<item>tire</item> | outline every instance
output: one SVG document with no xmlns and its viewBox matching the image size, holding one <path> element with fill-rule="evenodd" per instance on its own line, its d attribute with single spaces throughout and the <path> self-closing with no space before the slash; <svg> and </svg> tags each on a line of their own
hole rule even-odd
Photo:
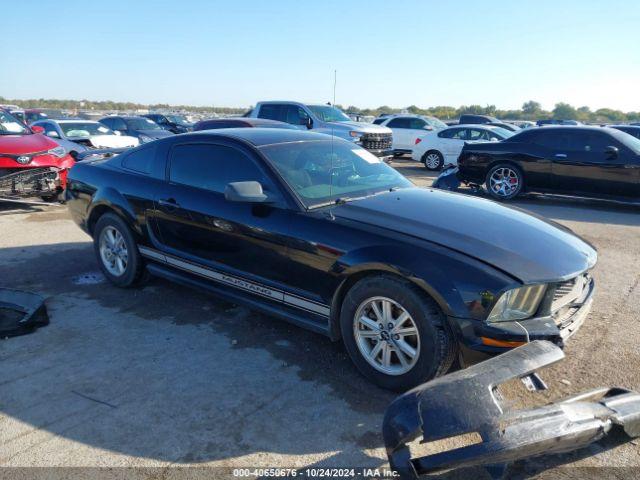
<svg viewBox="0 0 640 480">
<path fill-rule="evenodd" d="M 457 345 L 449 328 L 444 315 L 436 303 L 417 287 L 404 279 L 390 275 L 378 274 L 362 279 L 351 288 L 345 298 L 341 309 L 340 324 L 343 341 L 350 357 L 360 372 L 368 379 L 382 388 L 398 391 L 405 391 L 426 381 L 445 374 L 452 364 L 457 355 Z M 380 323 L 373 309 L 368 310 L 367 306 L 374 302 L 383 302 L 390 299 L 392 317 L 399 319 L 403 311 L 410 317 L 401 324 L 402 330 L 395 331 L 417 331 L 399 338 L 390 327 L 391 323 L 383 330 L 379 329 Z M 365 324 L 357 320 L 364 316 L 378 324 L 378 336 L 373 339 L 374 329 L 368 330 Z M 407 345 L 415 352 L 414 358 L 404 355 L 406 364 L 402 364 L 398 351 L 403 352 Z M 384 359 L 390 347 L 388 370 L 396 367 L 395 371 L 385 371 Z M 368 350 L 372 354 L 377 349 L 374 359 L 366 358 L 364 352 Z M 385 308 L 378 303 L 378 311 Z M 405 346 L 399 349 L 400 341 Z"/>
<path fill-rule="evenodd" d="M 492 198 L 501 201 L 505 201 L 513 199 L 523 191 L 524 185 L 524 176 L 519 167 L 509 163 L 500 163 L 490 169 L 485 179 L 485 186 L 487 191 Z"/>
<path fill-rule="evenodd" d="M 112 213 L 106 213 L 99 218 L 94 229 L 94 249 L 98 262 L 103 273 L 110 282 L 119 287 L 126 288 L 142 284 L 147 278 L 146 270 L 133 235 L 127 224 L 119 217 Z M 117 245 L 110 245 L 108 238 L 110 233 L 115 235 Z M 120 256 L 121 262 L 116 260 L 112 263 L 108 262 L 107 258 L 112 258 Z M 111 257 L 101 250 L 103 246 L 111 252 Z M 123 246 L 125 250 L 126 261 L 123 260 Z M 119 274 L 121 264 L 125 266 Z M 113 253 L 116 247 L 118 253 Z"/>
<path fill-rule="evenodd" d="M 440 151 L 432 150 L 425 153 L 422 158 L 422 162 L 428 170 L 433 171 L 437 171 L 441 170 L 444 164 L 444 158 Z"/>
</svg>

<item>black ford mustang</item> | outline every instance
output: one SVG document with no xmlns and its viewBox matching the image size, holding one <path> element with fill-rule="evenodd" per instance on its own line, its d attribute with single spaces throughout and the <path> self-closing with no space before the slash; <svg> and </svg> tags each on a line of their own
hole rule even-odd
<svg viewBox="0 0 640 480">
<path fill-rule="evenodd" d="M 594 287 L 589 271 L 597 261 L 595 249 L 563 227 L 487 200 L 415 187 L 405 178 L 365 150 L 349 142 L 316 133 L 282 129 L 243 128 L 185 134 L 156 141 L 111 158 L 79 163 L 70 172 L 66 197 L 73 219 L 94 238 L 95 249 L 102 271 L 116 285 L 126 287 L 140 283 L 147 272 L 208 290 L 337 339 L 342 338 L 353 361 L 366 376 L 386 388 L 404 389 L 446 372 L 461 349 L 464 359 L 499 353 L 533 339 L 548 339 L 560 344 L 580 326 L 590 308 Z"/>
<path fill-rule="evenodd" d="M 458 179 L 468 184 L 485 185 L 489 195 L 500 200 L 508 200 L 525 191 L 532 191 L 636 202 L 640 202 L 640 139 L 613 128 L 577 126 L 545 127 L 524 130 L 501 142 L 468 144 L 464 146 L 458 161 Z"/>
</svg>

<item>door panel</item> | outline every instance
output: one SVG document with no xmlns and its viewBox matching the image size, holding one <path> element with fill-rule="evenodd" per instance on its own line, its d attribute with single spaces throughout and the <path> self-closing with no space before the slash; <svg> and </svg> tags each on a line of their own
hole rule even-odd
<svg viewBox="0 0 640 480">
<path fill-rule="evenodd" d="M 282 266 L 286 263 L 286 237 L 290 223 L 290 210 L 259 204 L 253 204 L 227 201 L 222 194 L 174 184 L 170 186 L 157 201 L 157 222 L 161 236 L 161 240 L 167 252 L 213 268 L 223 267 L 227 272 L 269 282 L 282 282 L 286 280 Z"/>
<path fill-rule="evenodd" d="M 638 196 L 638 166 L 635 160 L 626 147 L 604 133 L 598 132 L 568 132 L 565 148 L 557 148 L 550 151 L 550 156 L 554 187 L 562 192 L 573 193 L 590 196 Z M 615 156 L 607 154 L 604 150 L 609 146 L 616 146 L 619 150 L 619 154 Z"/>
<path fill-rule="evenodd" d="M 258 160 L 235 148 L 223 144 L 175 144 L 169 155 L 169 181 L 162 193 L 156 197 L 157 222 L 164 251 L 197 263 L 269 283 L 286 281 L 286 237 L 290 222 L 291 212 L 271 178 L 258 165 Z M 259 180 L 273 204 L 235 202 L 226 201 L 223 191 L 229 182 Z"/>
</svg>

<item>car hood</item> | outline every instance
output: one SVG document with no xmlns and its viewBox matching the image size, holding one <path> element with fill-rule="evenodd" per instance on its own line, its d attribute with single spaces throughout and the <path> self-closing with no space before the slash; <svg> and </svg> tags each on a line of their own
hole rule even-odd
<svg viewBox="0 0 640 480">
<path fill-rule="evenodd" d="M 46 151 L 54 148 L 58 146 L 58 143 L 41 134 L 27 134 L 25 135 L 0 135 L 0 154 L 26 154 Z"/>
<path fill-rule="evenodd" d="M 331 125 L 335 125 L 337 127 L 348 130 L 352 130 L 364 133 L 392 133 L 391 129 L 387 127 L 374 124 L 365 123 L 361 122 L 349 121 L 345 121 L 343 122 L 327 122 Z"/>
<path fill-rule="evenodd" d="M 133 146 L 137 146 L 139 144 L 139 140 L 136 137 L 120 135 L 96 135 L 89 137 L 89 139 L 92 145 L 98 148 L 121 148 Z"/>
<path fill-rule="evenodd" d="M 592 246 L 565 227 L 543 218 L 511 207 L 506 207 L 489 200 L 430 189 L 410 188 L 393 192 L 389 192 L 344 204 L 334 208 L 333 212 L 336 217 L 375 225 L 445 246 L 489 264 L 527 284 L 566 280 L 594 266 L 597 259 L 597 253 Z"/>
<path fill-rule="evenodd" d="M 138 134 L 142 134 L 155 139 L 164 138 L 164 137 L 173 136 L 174 134 L 168 131 L 164 130 L 137 130 L 136 133 Z"/>
</svg>

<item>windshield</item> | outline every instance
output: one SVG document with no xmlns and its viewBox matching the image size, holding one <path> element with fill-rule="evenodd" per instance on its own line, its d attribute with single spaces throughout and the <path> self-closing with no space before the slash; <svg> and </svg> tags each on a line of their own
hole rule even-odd
<svg viewBox="0 0 640 480">
<path fill-rule="evenodd" d="M 636 154 L 640 154 L 640 139 L 639 139 L 632 135 L 615 129 L 611 129 L 610 134 L 617 140 L 624 145 L 630 149 Z"/>
<path fill-rule="evenodd" d="M 125 120 L 129 129 L 136 130 L 161 130 L 161 127 L 151 120 L 142 117 L 140 118 L 129 118 Z"/>
<path fill-rule="evenodd" d="M 448 128 L 448 125 L 438 119 L 434 117 L 425 117 L 424 119 L 429 125 L 435 129 L 439 129 L 437 130 Z"/>
<path fill-rule="evenodd" d="M 180 125 L 188 126 L 192 124 L 186 120 L 185 118 L 179 115 L 166 115 L 166 118 L 171 122 Z"/>
<path fill-rule="evenodd" d="M 79 122 L 67 123 L 58 123 L 65 136 L 70 138 L 85 137 L 96 135 L 114 135 L 114 132 L 107 127 L 97 122 Z"/>
<path fill-rule="evenodd" d="M 260 148 L 262 152 L 296 193 L 304 205 L 308 208 L 318 207 L 339 200 L 347 200 L 375 194 L 395 188 L 405 188 L 413 185 L 410 181 L 366 150 L 343 140 L 321 140 L 303 142 L 269 145 Z"/>
<path fill-rule="evenodd" d="M 306 105 L 313 113 L 317 117 L 324 122 L 345 122 L 352 120 L 340 110 L 335 107 L 327 105 Z"/>
<path fill-rule="evenodd" d="M 0 110 L 0 135 L 23 134 L 31 133 L 19 120 L 4 110 Z"/>
</svg>

